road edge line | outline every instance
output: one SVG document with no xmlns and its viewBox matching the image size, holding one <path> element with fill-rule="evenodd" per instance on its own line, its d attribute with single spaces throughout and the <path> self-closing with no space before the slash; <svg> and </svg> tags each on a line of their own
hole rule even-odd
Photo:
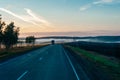
<svg viewBox="0 0 120 80">
<path fill-rule="evenodd" d="M 77 80 L 81 80 L 80 79 L 76 71 L 76 70 L 73 65 L 69 57 L 63 47 L 63 50 L 71 66 L 76 76 Z"/>
</svg>

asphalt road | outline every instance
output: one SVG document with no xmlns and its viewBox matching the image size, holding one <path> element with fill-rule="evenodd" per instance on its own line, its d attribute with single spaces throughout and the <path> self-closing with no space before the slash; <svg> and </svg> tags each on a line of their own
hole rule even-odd
<svg viewBox="0 0 120 80">
<path fill-rule="evenodd" d="M 79 75 L 74 67 L 72 59 L 69 57 L 67 53 L 61 45 L 49 45 L 49 46 L 33 51 L 23 55 L 9 60 L 3 63 L 0 63 L 0 80 L 81 80 L 80 75 Z M 81 77 L 83 74 L 86 75 L 84 74 L 86 73 L 81 73 Z M 89 80 L 87 77 L 85 80 Z"/>
</svg>

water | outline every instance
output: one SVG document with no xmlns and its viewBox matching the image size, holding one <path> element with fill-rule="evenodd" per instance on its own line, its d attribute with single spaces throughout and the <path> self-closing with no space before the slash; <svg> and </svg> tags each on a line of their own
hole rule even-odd
<svg viewBox="0 0 120 80">
<path fill-rule="evenodd" d="M 78 39 L 75 41 L 84 41 L 89 42 L 93 42 L 106 43 L 120 43 L 120 41 L 115 40 L 117 41 L 109 41 L 96 39 Z"/>
<path fill-rule="evenodd" d="M 35 40 L 35 44 L 48 43 L 49 43 L 53 40 L 55 40 L 56 43 L 64 43 L 69 42 L 82 41 L 90 42 L 94 42 L 107 43 L 120 43 L 120 41 L 107 41 L 95 39 L 55 39 L 52 38 L 48 39 L 37 39 Z M 21 40 L 24 42 L 25 42 L 25 40 Z"/>
<path fill-rule="evenodd" d="M 55 40 L 55 43 L 65 43 L 69 42 L 82 41 L 89 42 L 93 42 L 106 43 L 120 43 L 120 41 L 115 40 L 117 41 L 106 41 L 95 39 L 57 39 L 51 38 L 49 39 L 36 39 L 35 42 L 36 46 L 38 44 L 47 43 L 51 44 L 51 41 L 54 40 Z M 25 43 L 25 39 L 21 39 L 23 40 L 19 40 L 23 42 L 22 44 L 20 43 L 17 44 L 17 46 L 25 46 L 29 45 Z M 0 47 L 4 48 L 6 46 L 3 45 Z"/>
</svg>

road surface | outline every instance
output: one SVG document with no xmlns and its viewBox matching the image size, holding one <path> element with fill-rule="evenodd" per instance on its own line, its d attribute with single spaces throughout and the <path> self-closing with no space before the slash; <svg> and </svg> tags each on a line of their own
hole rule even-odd
<svg viewBox="0 0 120 80">
<path fill-rule="evenodd" d="M 81 80 L 80 75 L 79 76 L 73 64 L 73 62 L 70 58 L 67 53 L 61 45 L 49 45 L 49 46 L 33 51 L 18 57 L 14 58 L 2 63 L 0 63 L 0 80 Z M 89 80 L 87 77 L 85 80 Z M 81 73 L 81 77 L 83 74 L 84 73 Z"/>
</svg>

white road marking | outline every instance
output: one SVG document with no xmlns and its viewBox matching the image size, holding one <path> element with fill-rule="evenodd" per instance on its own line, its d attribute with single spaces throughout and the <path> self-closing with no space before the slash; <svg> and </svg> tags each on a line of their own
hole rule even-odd
<svg viewBox="0 0 120 80">
<path fill-rule="evenodd" d="M 17 78 L 17 80 L 21 80 L 28 72 L 29 71 L 25 71 L 21 76 Z"/>
<path fill-rule="evenodd" d="M 65 51 L 63 47 L 63 50 L 71 66 L 76 76 L 77 80 L 81 80 L 80 79 L 72 63 L 69 57 Z"/>
</svg>

